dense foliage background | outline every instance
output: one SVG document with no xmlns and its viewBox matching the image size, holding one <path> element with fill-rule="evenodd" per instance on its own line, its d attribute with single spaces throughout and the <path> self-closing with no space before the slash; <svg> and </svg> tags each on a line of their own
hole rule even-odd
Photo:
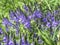
<svg viewBox="0 0 60 45">
<path fill-rule="evenodd" d="M 50 10 L 52 11 L 59 8 L 57 7 L 60 7 L 60 0 L 27 0 L 29 1 L 25 0 L 0 0 L 0 15 L 3 15 L 5 14 L 5 18 L 7 16 L 10 9 L 16 10 L 15 9 L 19 6 L 21 9 L 23 4 L 29 5 L 31 8 L 35 9 L 33 8 L 35 8 L 34 5 L 38 6 L 36 5 L 38 4 L 42 9 L 43 11 Z M 37 4 L 36 3 L 37 1 Z M 4 11 L 3 12 L 3 10 L 4 10 Z M 1 17 L 3 16 L 0 16 Z"/>
<path fill-rule="evenodd" d="M 32 43 L 29 45 L 60 45 L 59 42 L 60 44 L 60 0 L 0 0 L 0 28 L 1 28 L 3 29 L 1 29 L 0 29 L 0 34 L 2 32 L 1 31 L 2 30 L 3 34 L 1 34 L 0 35 L 0 43 L 1 45 L 5 45 L 5 43 L 3 41 L 4 35 L 10 35 L 11 36 L 12 34 L 13 38 L 12 37 L 14 43 L 19 42 L 20 43 L 19 41 L 22 37 L 23 34 L 23 37 L 27 39 L 29 43 Z M 12 19 L 13 17 L 14 19 L 13 19 L 15 22 L 11 21 L 10 18 L 12 18 L 9 16 L 15 14 L 17 17 L 19 17 L 19 19 L 22 18 L 22 16 L 20 17 L 16 15 L 19 15 L 20 13 L 21 11 L 21 15 L 25 15 L 26 16 L 24 17 L 23 18 L 24 21 L 25 18 L 26 17 L 28 20 L 28 16 L 32 15 L 33 15 L 32 17 L 31 20 L 32 21 L 28 21 L 32 24 L 31 25 L 33 27 L 28 29 L 24 28 L 23 24 L 18 23 L 20 24 L 18 24 L 17 22 L 18 26 L 16 25 L 16 27 L 14 27 L 15 25 L 16 24 L 16 20 L 15 19 L 13 15 Z M 17 27 L 19 28 L 19 36 L 15 36 L 15 32 L 16 34 L 15 29 Z M 56 26 L 57 27 L 55 27 L 51 27 L 53 28 L 52 31 L 53 30 L 52 32 L 50 27 L 50 23 L 55 24 L 53 25 Z M 51 18 L 52 21 L 54 20 L 59 22 L 58 25 L 58 26 L 55 25 L 57 25 L 57 23 L 56 22 L 52 23 L 54 22 L 50 22 L 49 22 Z M 9 29 L 10 31 L 7 32 L 6 30 L 6 26 L 7 25 L 9 25 Z M 9 23 L 10 20 L 11 23 L 15 24 L 14 25 L 13 27 L 12 25 L 10 28 L 10 23 Z M 47 24 L 46 17 L 48 20 L 49 23 L 48 22 Z M 37 39 L 38 41 L 40 38 L 40 42 L 38 43 Z M 51 17 L 48 16 L 48 18 L 47 15 L 51 15 Z M 27 25 L 29 28 L 30 24 Z M 5 25 L 2 24 L 2 23 L 7 24 Z M 40 20 L 39 24 L 38 21 L 38 20 Z M 17 41 L 15 42 L 14 41 L 15 39 Z M 46 26 L 48 23 L 49 25 L 47 26 Z M 24 45 L 28 45 L 30 44 L 26 44 Z M 8 21 L 6 20 L 8 19 L 9 21 Z M 41 17 L 42 14 L 42 19 Z M 34 16 L 35 16 L 37 17 L 33 17 Z M 8 18 L 7 19 L 6 19 L 4 18 Z M 11 14 L 12 12 L 13 14 Z M 36 36 L 35 34 L 36 32 Z M 26 35 L 27 33 L 27 37 Z M 21 45 L 23 45 L 22 43 Z M 24 7 L 25 6 L 27 7 Z M 32 19 L 33 18 L 35 19 Z M 42 27 L 39 27 L 40 26 Z M 34 36 L 36 37 L 33 37 Z"/>
</svg>

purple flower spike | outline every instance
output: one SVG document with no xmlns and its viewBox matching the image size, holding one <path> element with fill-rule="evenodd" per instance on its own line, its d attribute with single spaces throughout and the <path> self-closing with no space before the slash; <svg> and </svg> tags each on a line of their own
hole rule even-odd
<svg viewBox="0 0 60 45">
<path fill-rule="evenodd" d="M 8 44 L 10 45 L 14 45 L 14 43 L 11 39 Z"/>
<path fill-rule="evenodd" d="M 50 16 L 52 15 L 50 11 L 48 11 L 47 14 L 47 16 L 51 17 Z"/>
<path fill-rule="evenodd" d="M 7 42 L 7 37 L 5 35 L 3 38 L 3 42 Z"/>
<path fill-rule="evenodd" d="M 9 20 L 7 18 L 3 18 L 3 22 L 1 22 L 5 25 L 13 26 L 12 25 L 11 21 L 10 23 Z"/>
<path fill-rule="evenodd" d="M 24 15 L 20 15 L 19 18 L 19 22 L 25 23 L 26 19 Z"/>
<path fill-rule="evenodd" d="M 28 11 L 28 7 L 26 5 L 22 6 L 24 7 L 25 11 Z"/>
<path fill-rule="evenodd" d="M 28 18 L 30 20 L 34 19 L 35 17 L 35 15 L 29 15 Z"/>
<path fill-rule="evenodd" d="M 32 15 L 29 15 L 28 18 L 30 20 L 33 18 Z"/>
<path fill-rule="evenodd" d="M 51 21 L 54 21 L 55 19 L 53 15 L 51 18 Z"/>
<path fill-rule="evenodd" d="M 3 22 L 2 23 L 7 25 L 8 23 L 8 19 L 4 18 L 3 17 Z"/>
<path fill-rule="evenodd" d="M 51 26 L 50 22 L 47 22 L 46 26 L 50 28 Z"/>
<path fill-rule="evenodd" d="M 30 21 L 26 21 L 24 24 L 25 28 L 30 28 Z"/>
<path fill-rule="evenodd" d="M 47 18 L 43 18 L 43 22 L 47 22 Z"/>
<path fill-rule="evenodd" d="M 18 20 L 17 15 L 12 11 L 10 11 L 10 19 L 16 21 L 17 23 Z"/>
<path fill-rule="evenodd" d="M 3 34 L 2 28 L 0 28 L 0 34 Z"/>
<path fill-rule="evenodd" d="M 14 15 L 15 15 L 13 11 L 11 9 L 10 14 L 10 19 L 13 20 Z"/>
<path fill-rule="evenodd" d="M 58 24 L 58 22 L 54 21 L 52 23 L 53 28 L 54 26 L 55 28 Z"/>
<path fill-rule="evenodd" d="M 21 45 L 26 45 L 25 42 L 24 36 L 22 36 L 21 41 Z"/>
<path fill-rule="evenodd" d="M 56 15 L 60 12 L 57 10 L 56 9 L 53 13 L 55 14 L 53 15 Z"/>
<path fill-rule="evenodd" d="M 37 11 L 34 11 L 33 15 L 35 15 L 35 17 L 40 18 L 42 18 L 42 14 L 39 10 L 35 10 Z"/>
<path fill-rule="evenodd" d="M 26 40 L 26 45 L 30 45 L 31 44 L 27 41 Z"/>
</svg>

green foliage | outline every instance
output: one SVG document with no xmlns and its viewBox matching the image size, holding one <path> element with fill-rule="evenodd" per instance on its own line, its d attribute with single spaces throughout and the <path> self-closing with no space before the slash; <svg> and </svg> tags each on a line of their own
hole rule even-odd
<svg viewBox="0 0 60 45">
<path fill-rule="evenodd" d="M 22 7 L 24 4 L 24 2 L 27 6 L 28 5 L 34 10 L 33 8 L 36 6 L 34 6 L 36 2 L 37 2 L 40 7 L 41 5 L 41 7 L 43 11 L 52 10 L 50 11 L 57 9 L 58 5 L 60 5 L 59 1 L 60 3 L 60 0 L 0 0 L 0 16 L 2 19 L 3 15 L 5 17 L 9 17 L 9 11 L 10 9 L 14 10 L 18 7 L 20 7 L 22 10 L 23 8 Z"/>
<path fill-rule="evenodd" d="M 18 6 L 21 7 L 22 7 L 23 3 L 18 0 L 0 0 L 0 19 L 3 17 L 9 17 L 9 10 L 15 10 Z"/>
</svg>

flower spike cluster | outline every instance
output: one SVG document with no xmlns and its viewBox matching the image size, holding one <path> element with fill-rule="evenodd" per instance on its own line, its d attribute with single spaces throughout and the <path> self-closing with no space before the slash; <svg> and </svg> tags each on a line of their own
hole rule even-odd
<svg viewBox="0 0 60 45">
<path fill-rule="evenodd" d="M 5 30 L 7 32 L 7 34 L 4 31 L 2 31 L 4 29 L 0 28 L 0 34 L 3 34 L 3 39 L 2 39 L 2 42 L 7 45 L 33 45 L 36 44 L 36 42 L 39 43 L 37 44 L 38 45 L 38 44 L 43 44 L 44 42 L 43 39 L 41 39 L 40 38 L 38 39 L 39 36 L 38 36 L 38 33 L 37 32 L 38 32 L 37 27 L 39 30 L 41 29 L 41 30 L 46 30 L 46 29 L 49 30 L 49 29 L 53 31 L 53 28 L 56 28 L 60 24 L 60 21 L 56 18 L 55 11 L 52 13 L 49 10 L 46 14 L 44 14 L 41 12 L 41 10 L 37 9 L 32 12 L 31 15 L 30 14 L 29 15 L 26 14 L 30 11 L 28 11 L 30 9 L 25 5 L 23 6 L 25 11 L 26 11 L 25 13 L 21 9 L 17 8 L 14 12 L 13 10 L 10 10 L 9 15 L 10 18 L 8 19 L 5 17 L 2 19 L 2 24 L 3 24 L 3 26 L 5 26 Z M 19 44 L 17 44 L 18 42 L 17 40 L 19 40 L 20 41 Z M 29 39 L 30 38 L 31 41 L 28 41 Z M 31 32 L 29 30 L 33 30 Z M 35 22 L 33 22 L 33 19 Z M 31 23 L 32 21 L 33 23 Z M 24 34 L 24 36 L 22 36 Z M 27 37 L 26 35 L 28 35 Z M 25 38 L 27 38 L 26 40 Z M 17 40 L 16 40 L 17 37 Z M 36 40 L 33 39 L 36 39 Z M 21 25 L 23 25 L 21 26 Z M 20 29 L 20 28 L 22 28 Z M 38 40 L 36 41 L 36 40 Z M 27 12 L 27 13 L 26 12 Z M 53 13 L 54 13 L 54 14 Z M 29 37 L 30 36 L 30 37 Z M 27 39 L 28 39 L 28 40 Z M 32 41 L 33 40 L 33 41 Z M 35 41 L 35 42 L 34 41 Z M 34 42 L 34 43 L 33 42 Z M 15 44 L 16 43 L 16 44 Z"/>
</svg>

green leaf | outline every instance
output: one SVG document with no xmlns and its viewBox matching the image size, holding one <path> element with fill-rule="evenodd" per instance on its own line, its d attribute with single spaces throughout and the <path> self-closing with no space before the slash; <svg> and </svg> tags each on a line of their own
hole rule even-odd
<svg viewBox="0 0 60 45">
<path fill-rule="evenodd" d="M 48 39 L 45 34 L 47 33 L 44 34 L 44 32 L 43 34 L 41 30 L 37 29 L 38 31 L 38 35 L 41 36 L 44 41 L 49 45 L 54 45 L 53 41 L 48 37 Z"/>
</svg>

